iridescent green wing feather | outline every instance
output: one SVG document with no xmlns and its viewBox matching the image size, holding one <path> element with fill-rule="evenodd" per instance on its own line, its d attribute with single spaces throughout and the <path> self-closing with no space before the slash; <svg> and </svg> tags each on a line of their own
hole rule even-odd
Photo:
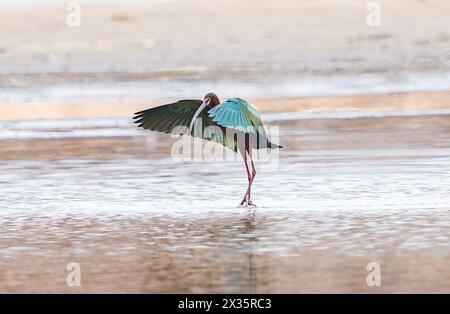
<svg viewBox="0 0 450 314">
<path fill-rule="evenodd" d="M 180 126 L 188 128 L 195 113 L 202 103 L 202 100 L 181 100 L 174 103 L 160 106 L 137 112 L 133 118 L 139 127 L 168 134 L 173 132 L 174 128 Z"/>
</svg>

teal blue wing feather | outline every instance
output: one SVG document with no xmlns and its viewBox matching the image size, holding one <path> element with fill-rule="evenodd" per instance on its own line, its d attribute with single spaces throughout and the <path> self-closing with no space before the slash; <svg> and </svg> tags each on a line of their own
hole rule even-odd
<svg viewBox="0 0 450 314">
<path fill-rule="evenodd" d="M 224 127 L 229 128 L 248 133 L 256 133 L 262 129 L 263 129 L 260 114 L 256 109 L 244 100 L 239 98 L 232 98 L 209 110 L 208 113 L 214 122 Z"/>
</svg>

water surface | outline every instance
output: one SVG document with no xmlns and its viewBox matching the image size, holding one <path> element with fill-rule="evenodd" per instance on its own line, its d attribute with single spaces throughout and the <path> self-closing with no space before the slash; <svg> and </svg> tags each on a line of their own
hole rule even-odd
<svg viewBox="0 0 450 314">
<path fill-rule="evenodd" d="M 171 145 L 177 139 L 145 132 L 134 133 L 133 126 L 125 124 L 115 127 L 130 131 L 119 136 L 91 137 L 35 137 L 0 140 L 0 291 L 179 292 L 450 292 L 450 222 L 449 218 L 450 202 L 450 120 L 448 115 L 392 117 L 362 119 L 309 119 L 271 122 L 281 127 L 281 143 L 286 147 L 281 151 L 278 167 L 259 167 L 252 198 L 260 207 L 250 209 L 237 206 L 246 188 L 245 172 L 241 161 L 174 161 L 169 154 Z M 82 271 L 82 287 L 72 289 L 66 285 L 66 265 L 70 262 L 80 262 Z M 366 285 L 366 265 L 374 260 L 382 266 L 382 287 L 371 288 Z M 40 128 L 35 125 L 23 128 L 34 135 Z M 104 128 L 115 128 L 106 122 Z"/>
</svg>

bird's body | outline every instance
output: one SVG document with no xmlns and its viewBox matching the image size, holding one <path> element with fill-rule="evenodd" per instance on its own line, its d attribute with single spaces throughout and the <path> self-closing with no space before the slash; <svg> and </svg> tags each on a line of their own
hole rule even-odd
<svg viewBox="0 0 450 314">
<path fill-rule="evenodd" d="M 281 146 L 271 143 L 267 136 L 258 111 L 243 99 L 233 98 L 221 103 L 216 94 L 208 93 L 203 100 L 182 100 L 169 104 L 145 110 L 135 113 L 134 118 L 139 127 L 165 133 L 185 134 L 211 141 L 221 144 L 236 152 L 240 152 L 244 160 L 248 177 L 248 188 L 241 205 L 254 205 L 251 199 L 251 187 L 256 173 L 252 158 L 252 149 L 272 149 L 281 148 Z M 247 159 L 251 159 L 252 171 L 250 171 Z"/>
</svg>

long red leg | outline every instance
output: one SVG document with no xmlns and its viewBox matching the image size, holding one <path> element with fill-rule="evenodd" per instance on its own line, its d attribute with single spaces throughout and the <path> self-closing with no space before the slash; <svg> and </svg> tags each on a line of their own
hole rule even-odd
<svg viewBox="0 0 450 314">
<path fill-rule="evenodd" d="M 243 156 L 245 167 L 246 165 L 246 169 L 249 183 L 246 194 L 244 196 L 243 200 L 241 201 L 241 205 L 243 205 L 246 203 L 248 203 L 249 198 L 249 194 L 251 183 L 252 176 L 251 178 L 251 176 L 249 167 L 247 161 L 247 153 L 245 152 Z"/>
<path fill-rule="evenodd" d="M 241 200 L 241 205 L 256 206 L 251 200 L 251 187 L 253 182 L 256 175 L 256 172 L 254 164 L 250 154 L 247 150 L 243 156 L 243 157 L 246 168 L 248 179 L 248 187 L 245 195 L 242 201 Z M 250 171 L 247 160 L 247 154 L 250 159 L 252 167 L 252 171 L 250 174 Z"/>
<path fill-rule="evenodd" d="M 256 170 L 252 159 L 250 154 L 249 153 L 250 162 L 251 160 L 252 169 L 252 173 L 250 182 L 248 192 L 248 205 L 252 206 L 256 206 L 251 200 L 251 187 L 256 176 Z"/>
</svg>

